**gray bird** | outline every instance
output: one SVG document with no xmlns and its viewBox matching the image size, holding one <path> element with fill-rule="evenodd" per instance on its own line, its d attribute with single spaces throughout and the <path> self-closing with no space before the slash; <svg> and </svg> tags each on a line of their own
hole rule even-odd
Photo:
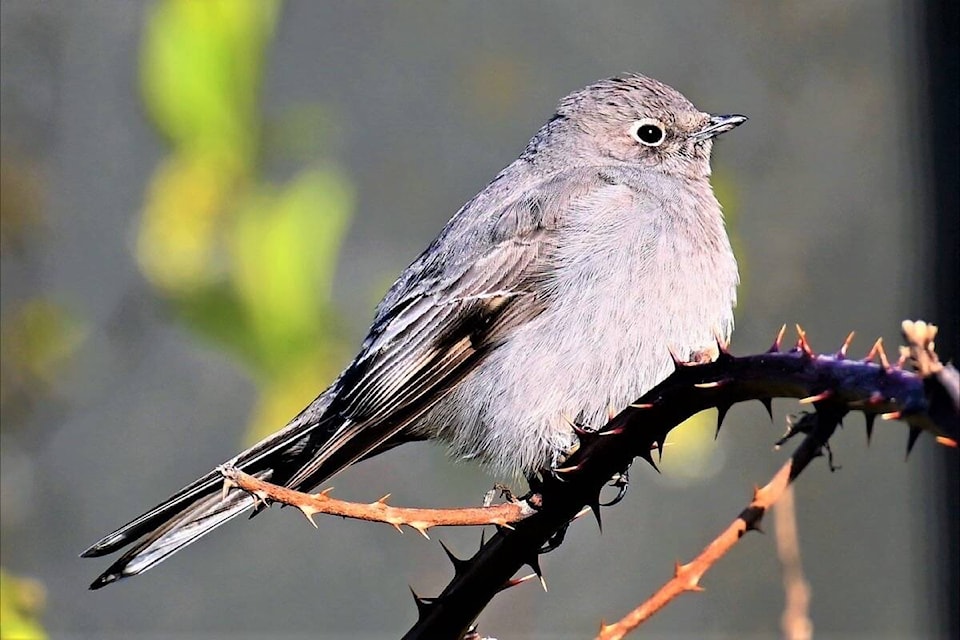
<svg viewBox="0 0 960 640">
<path fill-rule="evenodd" d="M 519 157 L 457 212 L 430 246 L 402 273 L 378 305 L 373 324 L 354 362 L 287 426 L 226 462 L 256 477 L 299 490 L 309 490 L 355 462 L 412 440 L 437 439 L 446 442 L 455 457 L 480 459 L 498 473 L 528 475 L 562 460 L 577 441 L 570 423 L 597 429 L 605 423 L 609 408 L 621 409 L 667 376 L 672 369 L 670 350 L 683 358 L 696 358 L 732 332 L 738 273 L 719 205 L 709 181 L 712 138 L 745 122 L 745 116 L 704 114 L 673 88 L 642 75 L 625 75 L 593 84 L 562 99 L 555 114 L 539 130 Z M 92 590 L 143 572 L 230 519 L 254 506 L 254 498 L 238 490 L 221 496 L 222 477 L 216 469 L 90 547 L 82 556 L 100 556 L 137 543 L 91 584 Z"/>
</svg>

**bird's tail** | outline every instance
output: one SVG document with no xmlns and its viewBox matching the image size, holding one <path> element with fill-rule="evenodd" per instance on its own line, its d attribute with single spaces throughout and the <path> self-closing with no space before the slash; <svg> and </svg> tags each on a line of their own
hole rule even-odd
<svg viewBox="0 0 960 640">
<path fill-rule="evenodd" d="M 241 490 L 222 494 L 223 478 L 218 470 L 213 470 L 184 488 L 159 505 L 103 538 L 82 553 L 82 557 L 97 557 L 111 553 L 143 537 L 90 585 L 90 589 L 98 589 L 124 578 L 140 574 L 229 520 L 254 506 L 256 499 Z M 285 428 L 263 440 L 226 463 L 263 480 L 283 484 L 301 468 L 302 463 L 336 431 L 337 426 L 323 416 L 323 411 L 315 403 Z M 311 481 L 318 483 L 341 469 L 343 465 L 336 465 L 312 477 Z"/>
</svg>

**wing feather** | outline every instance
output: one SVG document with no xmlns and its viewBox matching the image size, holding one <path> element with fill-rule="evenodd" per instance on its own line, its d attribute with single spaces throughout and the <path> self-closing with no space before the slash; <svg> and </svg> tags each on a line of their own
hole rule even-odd
<svg viewBox="0 0 960 640">
<path fill-rule="evenodd" d="M 528 235 L 503 241 L 455 278 L 437 284 L 429 291 L 418 292 L 418 300 L 404 305 L 368 337 L 366 351 L 342 376 L 343 385 L 331 408 L 345 418 L 344 423 L 285 484 L 295 488 L 307 486 L 366 456 L 420 417 L 472 370 L 483 356 L 503 340 L 512 328 L 536 316 L 543 310 L 545 302 L 530 285 L 537 276 L 536 261 L 542 250 L 541 243 L 549 241 L 550 232 L 539 230 Z"/>
</svg>

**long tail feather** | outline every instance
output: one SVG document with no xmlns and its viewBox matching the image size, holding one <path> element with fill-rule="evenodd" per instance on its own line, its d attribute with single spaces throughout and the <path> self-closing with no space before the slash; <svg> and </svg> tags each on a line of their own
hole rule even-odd
<svg viewBox="0 0 960 640">
<path fill-rule="evenodd" d="M 208 495 L 180 513 L 128 551 L 95 580 L 89 587 L 94 590 L 101 588 L 118 580 L 139 574 L 151 568 L 166 558 L 254 505 L 254 497 L 236 490 L 223 500 L 218 492 Z M 270 474 L 260 473 L 261 477 Z"/>
<path fill-rule="evenodd" d="M 362 425 L 346 420 L 333 410 L 326 416 L 326 403 L 309 408 L 283 429 L 238 455 L 226 463 L 262 479 L 296 489 L 310 488 L 335 474 L 356 460 L 380 453 L 404 441 L 417 438 L 398 434 L 410 418 L 393 425 Z M 82 553 L 82 557 L 95 557 L 108 554 L 132 543 L 137 542 L 90 585 L 90 589 L 98 589 L 125 578 L 143 573 L 168 557 L 241 513 L 255 507 L 255 498 L 241 491 L 231 491 L 224 497 L 221 491 L 223 479 L 218 470 L 214 470 L 185 487 L 161 504 L 103 538 Z"/>
<path fill-rule="evenodd" d="M 221 493 L 223 479 L 219 471 L 213 470 L 185 487 L 165 501 L 122 527 L 104 537 L 82 553 L 82 557 L 96 557 L 108 554 L 143 538 L 113 564 L 91 584 L 90 589 L 98 589 L 124 578 L 142 573 L 237 515 L 254 506 L 254 498 L 240 491 L 231 492 L 224 498 Z M 326 417 L 325 410 L 329 403 L 329 396 L 324 394 L 281 430 L 226 462 L 261 479 L 282 482 L 301 467 L 297 460 L 304 456 L 309 459 L 311 453 L 333 434 L 341 420 L 338 416 Z"/>
</svg>

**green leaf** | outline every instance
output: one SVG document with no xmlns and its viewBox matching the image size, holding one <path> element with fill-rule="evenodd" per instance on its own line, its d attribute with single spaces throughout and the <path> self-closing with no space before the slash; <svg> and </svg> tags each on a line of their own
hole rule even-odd
<svg viewBox="0 0 960 640">
<path fill-rule="evenodd" d="M 252 161 L 258 134 L 258 95 L 261 81 L 265 48 L 272 36 L 279 7 L 278 0 L 243 1 L 239 0 L 164 0 L 154 5 L 146 24 L 141 53 L 141 87 L 148 111 L 158 128 L 176 145 L 202 145 Z"/>
<path fill-rule="evenodd" d="M 38 620 L 39 614 L 44 607 L 46 596 L 43 586 L 38 582 L 32 579 L 16 577 L 0 569 L 0 638 L 14 640 L 45 640 L 47 636 Z"/>
<path fill-rule="evenodd" d="M 259 349 L 261 363 L 275 371 L 308 346 L 323 339 L 338 255 L 353 205 L 353 194 L 346 179 L 332 168 L 319 168 L 304 172 L 279 193 L 266 189 L 248 200 L 237 213 L 232 241 L 233 281 L 238 297 L 247 315 Z"/>
</svg>

